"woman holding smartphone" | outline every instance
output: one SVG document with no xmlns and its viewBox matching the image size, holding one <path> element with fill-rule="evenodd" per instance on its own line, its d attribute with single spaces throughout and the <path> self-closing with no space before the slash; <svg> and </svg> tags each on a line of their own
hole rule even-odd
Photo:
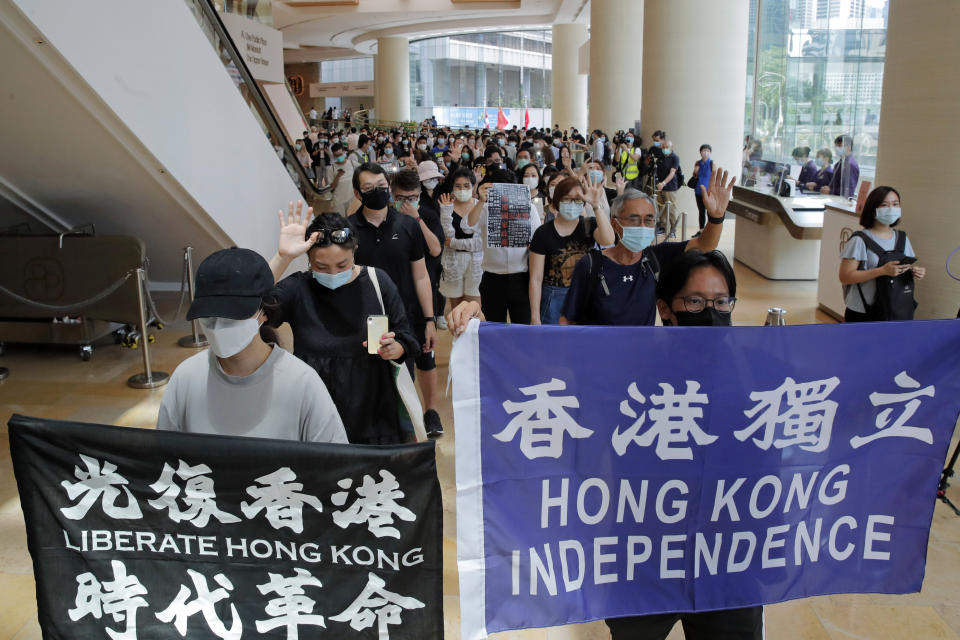
<svg viewBox="0 0 960 640">
<path fill-rule="evenodd" d="M 350 443 L 361 444 L 393 444 L 409 441 L 413 435 L 402 430 L 398 412 L 400 403 L 396 390 L 392 362 L 402 363 L 419 355 L 419 345 L 406 316 L 397 288 L 385 272 L 356 265 L 354 259 L 357 240 L 346 219 L 336 213 L 324 213 L 311 221 L 312 208 L 302 214 L 303 202 L 295 207 L 292 202 L 286 215 L 279 213 L 281 228 L 277 254 L 270 261 L 270 268 L 277 284 L 267 298 L 273 309 L 269 322 L 276 327 L 286 321 L 290 324 L 294 338 L 294 355 L 316 370 L 325 384 L 340 414 Z M 367 337 L 368 318 L 388 316 L 388 330 L 380 339 L 376 355 L 368 354 Z M 280 279 L 293 260 L 306 253 L 308 269 Z M 373 279 L 374 275 L 381 293 L 379 297 Z"/>
<path fill-rule="evenodd" d="M 846 309 L 844 318 L 845 322 L 861 322 L 884 319 L 871 312 L 877 296 L 877 279 L 881 277 L 923 279 L 926 270 L 914 264 L 917 258 L 905 232 L 894 229 L 899 223 L 901 218 L 900 194 L 896 189 L 888 186 L 879 186 L 872 190 L 865 201 L 860 217 L 860 224 L 863 230 L 851 236 L 842 249 L 839 279 L 843 286 Z"/>
</svg>

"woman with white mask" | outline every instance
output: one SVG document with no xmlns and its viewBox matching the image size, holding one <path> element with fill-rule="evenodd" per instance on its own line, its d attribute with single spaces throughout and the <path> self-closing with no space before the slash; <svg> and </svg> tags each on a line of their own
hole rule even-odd
<svg viewBox="0 0 960 640">
<path fill-rule="evenodd" d="M 475 174 L 469 168 L 463 167 L 454 171 L 448 179 L 453 193 L 442 194 L 439 199 L 440 207 L 440 218 L 444 233 L 445 241 L 442 257 L 442 272 L 439 289 L 441 294 L 450 300 L 452 308 L 467 300 L 480 301 L 479 287 L 482 275 L 483 246 L 481 234 L 468 231 L 464 229 L 467 216 L 477 202 L 474 196 Z"/>
<path fill-rule="evenodd" d="M 899 305 L 900 309 L 891 308 L 885 309 L 882 303 L 878 304 L 878 283 L 885 282 L 888 289 L 893 290 L 899 283 L 901 292 L 912 289 L 914 281 L 924 278 L 925 269 L 915 264 L 915 253 L 905 232 L 893 228 L 899 224 L 901 217 L 900 195 L 896 189 L 888 186 L 879 186 L 872 190 L 866 199 L 860 217 L 860 224 L 863 230 L 855 233 L 846 242 L 841 252 L 841 265 L 839 271 L 839 279 L 843 287 L 846 308 L 844 322 L 859 322 L 898 319 L 913 319 L 913 310 L 908 301 Z"/>
<path fill-rule="evenodd" d="M 324 213 L 311 221 L 312 208 L 301 214 L 302 202 L 295 208 L 292 202 L 286 217 L 280 213 L 281 228 L 277 254 L 270 260 L 270 268 L 278 283 L 267 298 L 274 308 L 269 319 L 271 326 L 289 322 L 294 338 L 294 354 L 317 372 L 326 385 L 343 421 L 349 441 L 358 444 L 393 444 L 408 441 L 413 436 L 402 429 L 398 414 L 399 404 L 391 361 L 399 364 L 419 355 L 419 344 L 407 317 L 397 288 L 385 271 L 355 265 L 356 236 L 345 218 L 335 213 Z M 376 355 L 369 354 L 366 346 L 368 317 L 388 315 L 388 331 L 382 337 Z M 280 279 L 293 260 L 306 253 L 308 269 Z"/>
<path fill-rule="evenodd" d="M 157 423 L 157 429 L 221 435 L 260 437 L 317 442 L 347 442 L 347 436 L 336 406 L 317 372 L 279 346 L 275 331 L 265 323 L 274 317 L 275 308 L 263 299 L 273 288 L 273 275 L 266 260 L 252 250 L 233 248 L 215 252 L 200 264 L 196 275 L 195 296 L 187 316 L 188 320 L 199 319 L 210 348 L 192 356 L 176 368 L 164 393 Z"/>
<path fill-rule="evenodd" d="M 544 193 L 545 189 L 539 168 L 535 163 L 527 162 L 521 167 L 518 166 L 519 179 L 520 183 L 525 184 L 530 191 L 532 209 L 535 211 L 541 223 L 543 223 L 545 214 L 544 207 Z"/>
<path fill-rule="evenodd" d="M 598 207 L 600 199 L 606 198 L 600 185 L 584 189 L 577 178 L 569 177 L 556 182 L 552 199 L 553 208 L 558 212 L 557 217 L 536 229 L 530 244 L 529 265 L 530 280 L 529 289 L 531 324 L 557 324 L 575 267 L 581 258 L 595 246 L 610 247 L 614 245 L 615 237 L 608 216 L 601 209 L 595 216 L 586 217 L 585 206 Z"/>
</svg>

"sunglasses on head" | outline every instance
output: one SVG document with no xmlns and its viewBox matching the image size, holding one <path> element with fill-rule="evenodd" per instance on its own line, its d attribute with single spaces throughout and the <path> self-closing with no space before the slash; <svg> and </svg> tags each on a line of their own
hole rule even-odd
<svg viewBox="0 0 960 640">
<path fill-rule="evenodd" d="M 352 237 L 352 230 L 348 227 L 340 229 L 322 229 L 317 230 L 318 235 L 317 240 L 312 247 L 326 247 L 332 243 L 339 244 L 344 244 Z"/>
</svg>

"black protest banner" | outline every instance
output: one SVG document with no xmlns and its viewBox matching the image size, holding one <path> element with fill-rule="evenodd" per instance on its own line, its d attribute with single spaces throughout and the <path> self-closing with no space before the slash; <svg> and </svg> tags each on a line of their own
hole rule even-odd
<svg viewBox="0 0 960 640">
<path fill-rule="evenodd" d="M 441 502 L 433 443 L 374 447 L 186 434 L 16 417 L 9 422 L 10 445 L 34 566 L 41 629 L 46 639 L 109 638 L 116 640 L 183 638 L 348 638 L 408 639 L 443 638 Z"/>
</svg>

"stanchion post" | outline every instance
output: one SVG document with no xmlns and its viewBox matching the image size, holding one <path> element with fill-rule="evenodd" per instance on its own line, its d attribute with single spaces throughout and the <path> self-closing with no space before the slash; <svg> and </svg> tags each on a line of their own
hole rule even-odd
<svg viewBox="0 0 960 640">
<path fill-rule="evenodd" d="M 178 341 L 178 346 L 189 348 L 198 348 L 207 346 L 208 342 L 205 337 L 200 331 L 199 321 L 195 318 L 191 323 L 192 331 L 191 335 L 181 337 Z M 194 271 L 192 261 L 192 256 L 193 248 L 189 246 L 185 248 L 184 258 L 188 275 L 188 287 L 190 302 L 193 303 L 195 286 L 194 277 Z"/>
<path fill-rule="evenodd" d="M 777 307 L 770 307 L 767 316 L 764 326 L 786 326 L 785 317 L 788 313 L 785 309 Z"/>
<path fill-rule="evenodd" d="M 165 385 L 169 379 L 169 374 L 158 371 L 153 371 L 151 367 L 149 348 L 149 336 L 148 331 L 144 288 L 146 284 L 144 268 L 136 268 L 137 287 L 141 337 L 140 344 L 142 351 L 144 368 L 144 372 L 130 377 L 127 382 L 128 386 L 139 389 L 152 389 Z"/>
<path fill-rule="evenodd" d="M 687 212 L 683 211 L 681 215 L 681 241 L 687 241 Z"/>
</svg>

